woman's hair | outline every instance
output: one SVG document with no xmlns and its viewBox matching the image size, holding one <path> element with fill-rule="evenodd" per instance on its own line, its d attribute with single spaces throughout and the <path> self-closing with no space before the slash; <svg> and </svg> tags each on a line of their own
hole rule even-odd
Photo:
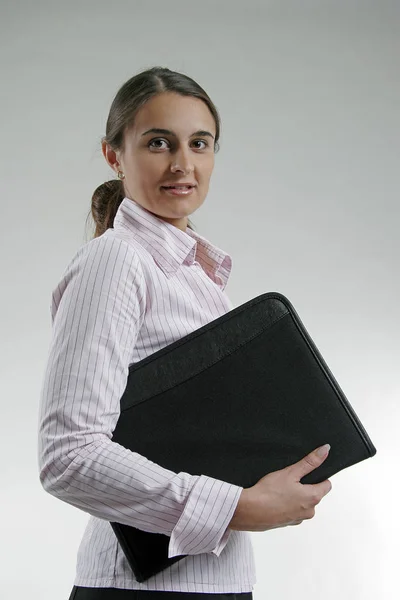
<svg viewBox="0 0 400 600">
<path fill-rule="evenodd" d="M 117 93 L 111 105 L 106 125 L 106 134 L 101 140 L 108 143 L 114 151 L 124 151 L 124 136 L 126 129 L 132 127 L 137 112 L 149 99 L 164 92 L 174 92 L 184 96 L 191 96 L 201 99 L 206 103 L 214 118 L 216 126 L 216 134 L 214 144 L 215 153 L 220 149 L 218 143 L 221 123 L 218 110 L 202 87 L 189 77 L 181 73 L 173 71 L 167 68 L 156 66 L 137 74 L 124 83 Z M 107 229 L 112 227 L 118 208 L 125 196 L 123 181 L 119 179 L 114 179 L 105 182 L 96 188 L 92 196 L 91 207 L 88 218 L 91 214 L 95 224 L 94 238 L 103 234 Z M 188 219 L 188 227 L 193 230 L 193 225 Z"/>
</svg>

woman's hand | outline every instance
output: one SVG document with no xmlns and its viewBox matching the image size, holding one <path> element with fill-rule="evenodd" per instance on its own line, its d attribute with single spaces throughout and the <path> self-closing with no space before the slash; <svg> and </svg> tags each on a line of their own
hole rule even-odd
<svg viewBox="0 0 400 600">
<path fill-rule="evenodd" d="M 331 482 L 327 480 L 317 484 L 300 484 L 300 479 L 318 467 L 324 462 L 328 455 L 330 447 L 326 445 L 315 450 L 296 463 L 281 470 L 270 473 L 263 477 L 252 487 L 243 490 L 229 527 L 234 530 L 261 531 L 292 525 L 298 525 L 305 519 L 312 519 L 315 514 L 315 507 L 332 488 Z M 322 452 L 321 456 L 317 452 Z"/>
</svg>

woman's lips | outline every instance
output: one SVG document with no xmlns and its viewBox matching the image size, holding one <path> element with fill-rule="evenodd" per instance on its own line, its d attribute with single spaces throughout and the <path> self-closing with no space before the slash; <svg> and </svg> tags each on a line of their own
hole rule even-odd
<svg viewBox="0 0 400 600">
<path fill-rule="evenodd" d="M 186 188 L 182 188 L 180 189 L 176 188 L 164 187 L 162 185 L 161 189 L 167 193 L 176 196 L 187 196 L 191 194 L 195 188 L 195 187 Z"/>
</svg>

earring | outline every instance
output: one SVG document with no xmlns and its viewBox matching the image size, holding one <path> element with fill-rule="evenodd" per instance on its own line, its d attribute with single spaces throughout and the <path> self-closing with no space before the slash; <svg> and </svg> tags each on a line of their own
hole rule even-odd
<svg viewBox="0 0 400 600">
<path fill-rule="evenodd" d="M 125 177 L 124 173 L 123 172 L 118 170 L 117 173 L 119 179 L 124 179 Z"/>
</svg>

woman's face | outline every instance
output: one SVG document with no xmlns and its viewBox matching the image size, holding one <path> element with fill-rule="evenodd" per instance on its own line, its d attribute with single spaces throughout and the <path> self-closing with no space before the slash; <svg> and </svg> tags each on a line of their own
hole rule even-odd
<svg viewBox="0 0 400 600">
<path fill-rule="evenodd" d="M 214 141 L 216 133 L 215 121 L 207 106 L 202 100 L 189 96 L 182 96 L 173 92 L 164 92 L 150 99 L 137 113 L 134 126 L 125 132 L 125 149 L 123 153 L 113 151 L 106 143 L 102 144 L 103 153 L 108 163 L 116 172 L 120 170 L 125 174 L 124 185 L 125 195 L 155 215 L 185 231 L 187 226 L 187 217 L 200 207 L 208 192 L 210 179 L 214 165 Z M 195 187 L 189 196 L 175 196 L 163 190 L 161 186 L 187 181 L 194 183 Z M 154 128 L 168 130 L 169 133 L 145 132 Z"/>
</svg>

